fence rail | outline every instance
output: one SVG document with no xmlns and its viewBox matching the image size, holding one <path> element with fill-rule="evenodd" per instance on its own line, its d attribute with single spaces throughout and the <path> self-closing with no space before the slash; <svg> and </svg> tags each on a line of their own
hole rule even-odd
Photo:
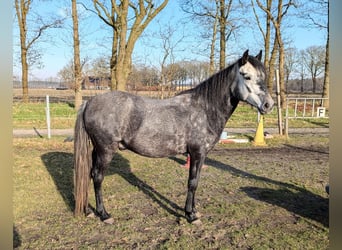
<svg viewBox="0 0 342 250">
<path fill-rule="evenodd" d="M 287 135 L 288 137 L 289 119 L 325 119 L 329 118 L 329 113 L 325 105 L 329 102 L 329 98 L 306 97 L 293 97 L 291 98 L 287 98 L 286 101 L 285 125 L 284 128 L 286 137 Z"/>
</svg>

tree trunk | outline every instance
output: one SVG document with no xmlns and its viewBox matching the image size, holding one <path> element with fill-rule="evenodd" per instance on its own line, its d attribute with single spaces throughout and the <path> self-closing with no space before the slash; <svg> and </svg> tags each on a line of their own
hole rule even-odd
<svg viewBox="0 0 342 250">
<path fill-rule="evenodd" d="M 329 98 L 330 72 L 329 61 L 329 21 L 329 0 L 328 3 L 328 16 L 327 33 L 326 48 L 325 53 L 326 51 L 325 60 L 325 71 L 324 75 L 323 92 L 322 97 L 325 98 Z M 323 104 L 322 102 L 322 106 L 327 107 L 325 108 L 329 109 L 329 99 L 326 102 L 325 100 Z"/>
<path fill-rule="evenodd" d="M 274 54 L 276 51 L 274 47 L 273 48 L 272 52 L 270 51 L 271 35 L 271 22 L 272 16 L 271 14 L 272 0 L 267 0 L 266 5 L 266 6 L 262 5 L 262 3 L 258 0 L 256 0 L 258 7 L 264 11 L 266 15 L 265 24 L 265 31 L 261 25 L 260 20 L 254 7 L 254 5 L 253 0 L 251 2 L 252 4 L 254 13 L 259 29 L 263 36 L 264 42 L 264 47 L 265 51 L 264 56 L 264 64 L 266 71 L 268 75 L 266 80 L 266 84 L 269 91 L 271 94 L 273 91 L 273 85 L 274 73 L 275 73 L 273 65 L 275 61 L 275 54 Z M 275 40 L 274 43 L 275 45 Z"/>
<path fill-rule="evenodd" d="M 269 72 L 270 70 L 269 66 L 270 64 L 270 57 L 269 59 L 270 53 L 270 47 L 271 29 L 271 21 L 270 17 L 268 13 L 265 14 L 267 14 L 266 23 L 266 27 L 265 42 L 265 46 L 264 61 L 264 65 L 267 71 Z M 272 1 L 273 0 L 267 0 L 267 9 L 271 10 Z M 269 89 L 270 91 L 272 91 L 272 87 L 271 90 Z"/>
<path fill-rule="evenodd" d="M 275 62 L 278 51 L 278 47 L 276 39 L 274 39 L 273 44 L 273 48 L 271 52 L 271 43 L 271 22 L 273 18 L 272 13 L 271 15 L 272 4 L 272 0 L 267 0 L 266 5 L 266 6 L 262 5 L 262 3 L 258 0 L 256 0 L 258 7 L 264 11 L 266 15 L 265 26 L 265 32 L 263 29 L 260 24 L 259 19 L 255 11 L 255 15 L 256 19 L 260 30 L 263 35 L 264 41 L 265 50 L 264 57 L 264 65 L 268 74 L 266 80 L 266 84 L 269 92 L 272 93 L 273 91 L 273 86 L 275 71 Z M 253 11 L 254 9 L 254 4 L 253 6 Z"/>
<path fill-rule="evenodd" d="M 278 13 L 277 20 L 274 24 L 276 31 L 276 39 L 278 44 L 279 56 L 279 76 L 280 92 L 281 106 L 284 110 L 285 109 L 286 101 L 286 95 L 284 77 L 285 76 L 284 71 L 284 53 L 285 55 L 284 44 L 282 40 L 281 33 L 281 32 L 282 10 L 283 5 L 282 4 L 282 0 L 278 0 Z"/>
<path fill-rule="evenodd" d="M 28 68 L 27 57 L 27 53 L 26 49 L 22 49 L 21 54 L 22 75 L 22 100 L 25 104 L 26 103 L 29 101 L 28 84 Z"/>
<path fill-rule="evenodd" d="M 116 30 L 116 29 L 113 28 L 113 35 L 112 48 L 112 52 L 110 60 L 110 69 L 111 85 L 110 87 L 112 91 L 117 89 L 116 73 L 117 67 L 117 63 L 118 45 L 118 34 Z"/>
<path fill-rule="evenodd" d="M 31 1 L 24 2 L 22 1 L 18 2 L 18 0 L 15 1 L 15 6 L 17 17 L 20 32 L 20 36 L 21 58 L 21 63 L 22 69 L 21 67 L 22 74 L 21 79 L 22 77 L 22 98 L 23 102 L 27 103 L 29 101 L 28 88 L 28 65 L 27 56 L 28 48 L 26 45 L 27 34 L 26 19 L 27 15 L 29 11 Z"/>
<path fill-rule="evenodd" d="M 219 18 L 220 28 L 220 51 L 219 66 L 220 70 L 224 68 L 225 68 L 225 62 L 226 52 L 225 54 L 226 46 L 226 27 L 225 8 L 225 0 L 220 0 L 220 14 Z"/>
<path fill-rule="evenodd" d="M 120 6 L 121 4 L 121 10 L 120 15 L 118 20 L 120 25 L 119 24 L 120 28 L 118 34 L 119 35 L 118 48 L 117 62 L 116 69 L 116 89 L 120 91 L 124 91 L 127 89 L 125 88 L 127 79 L 125 76 L 125 71 L 127 70 L 127 66 L 125 62 L 125 58 L 128 56 L 132 56 L 130 54 L 126 53 L 127 47 L 126 38 L 128 30 L 127 21 L 128 10 L 129 2 L 128 0 L 122 0 Z M 131 33 L 134 32 L 132 29 Z"/>
<path fill-rule="evenodd" d="M 301 93 L 304 93 L 304 75 L 305 74 L 301 73 Z"/>
<path fill-rule="evenodd" d="M 35 13 L 37 16 L 35 20 L 30 20 L 30 23 L 44 23 L 37 29 L 35 26 L 35 30 L 32 30 L 34 35 L 31 34 L 28 40 L 27 31 L 31 26 L 27 24 L 27 16 L 30 10 L 31 0 L 15 0 L 14 2 L 16 14 L 18 22 L 20 37 L 21 60 L 22 72 L 22 80 L 23 98 L 23 102 L 28 102 L 29 98 L 28 93 L 28 60 L 27 56 L 29 51 L 32 46 L 41 36 L 46 29 L 53 27 L 57 27 L 61 22 L 61 20 L 56 20 L 50 23 L 43 22 L 43 18 Z"/>
<path fill-rule="evenodd" d="M 275 38 L 274 42 L 273 47 L 270 58 L 269 63 L 269 73 L 267 77 L 267 86 L 269 93 L 273 93 L 274 78 L 275 74 L 275 65 L 276 59 L 278 52 L 278 44 Z"/>
<path fill-rule="evenodd" d="M 316 93 L 317 83 L 317 78 L 314 76 L 312 79 L 313 86 L 312 91 L 314 93 Z"/>
<path fill-rule="evenodd" d="M 209 68 L 209 73 L 210 75 L 214 74 L 215 70 L 215 45 L 217 32 L 218 16 L 218 5 L 216 1 L 216 13 L 214 22 L 213 27 L 211 43 L 210 50 L 210 54 L 209 59 L 210 57 Z"/>
<path fill-rule="evenodd" d="M 126 87 L 127 79 L 131 69 L 131 58 L 135 43 L 138 38 L 150 22 L 167 4 L 169 0 L 165 0 L 158 6 L 152 1 L 147 1 L 141 0 L 137 1 L 121 0 L 119 4 L 115 1 L 111 1 L 111 7 L 109 11 L 101 0 L 93 0 L 93 3 L 99 17 L 106 24 L 112 27 L 113 31 L 113 35 L 112 54 L 110 62 L 111 76 L 111 89 L 125 91 Z M 128 12 L 132 15 L 128 19 Z"/>
<path fill-rule="evenodd" d="M 72 10 L 73 30 L 74 54 L 74 78 L 75 84 L 74 82 L 75 99 L 74 106 L 75 104 L 75 109 L 78 110 L 82 103 L 82 79 L 81 72 L 80 51 L 80 45 L 78 27 L 78 18 L 76 0 L 72 0 Z"/>
<path fill-rule="evenodd" d="M 286 90 L 285 86 L 284 67 L 284 46 L 280 36 L 278 43 L 279 41 L 279 76 L 280 92 L 281 106 L 284 110 L 286 107 Z"/>
</svg>

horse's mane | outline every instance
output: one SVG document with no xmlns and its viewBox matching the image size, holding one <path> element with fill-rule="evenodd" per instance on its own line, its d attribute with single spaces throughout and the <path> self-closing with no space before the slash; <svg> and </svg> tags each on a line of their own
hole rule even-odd
<svg viewBox="0 0 342 250">
<path fill-rule="evenodd" d="M 191 94 L 194 100 L 203 100 L 206 107 L 219 107 L 223 105 L 227 106 L 228 96 L 230 93 L 229 87 L 230 89 L 231 84 L 235 79 L 238 72 L 238 60 L 237 62 L 227 67 L 216 73 L 207 79 L 203 81 L 195 87 L 181 92 L 177 95 L 187 94 Z"/>
<path fill-rule="evenodd" d="M 228 97 L 232 95 L 229 88 L 234 81 L 236 81 L 237 75 L 239 72 L 239 68 L 242 59 L 240 58 L 239 60 L 227 67 L 216 73 L 207 79 L 203 81 L 195 87 L 191 89 L 180 92 L 178 95 L 187 94 L 191 94 L 194 100 L 198 100 L 200 99 L 204 101 L 206 106 L 207 107 L 211 106 L 212 107 L 218 108 L 223 105 L 227 107 Z M 262 71 L 266 75 L 265 69 L 263 65 L 257 58 L 253 56 L 248 56 L 248 62 L 252 64 L 257 70 Z"/>
</svg>

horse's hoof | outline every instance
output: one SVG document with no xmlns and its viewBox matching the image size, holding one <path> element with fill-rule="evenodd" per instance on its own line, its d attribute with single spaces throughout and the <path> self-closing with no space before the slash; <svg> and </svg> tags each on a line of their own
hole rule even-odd
<svg viewBox="0 0 342 250">
<path fill-rule="evenodd" d="M 114 219 L 111 217 L 108 218 L 102 221 L 106 224 L 110 224 L 110 225 L 114 224 Z"/>
<path fill-rule="evenodd" d="M 200 219 L 197 219 L 193 221 L 192 220 L 191 224 L 197 226 L 202 225 L 202 223 Z"/>
<path fill-rule="evenodd" d="M 96 217 L 94 212 L 91 212 L 85 216 L 88 218 L 95 218 Z"/>
<path fill-rule="evenodd" d="M 201 221 L 198 219 L 202 216 L 201 215 L 199 212 L 187 213 L 186 211 L 185 217 L 189 223 L 194 224 L 196 224 L 193 222 L 197 221 Z"/>
<path fill-rule="evenodd" d="M 202 216 L 203 215 L 199 212 L 196 212 L 195 215 L 197 218 L 201 218 Z"/>
</svg>

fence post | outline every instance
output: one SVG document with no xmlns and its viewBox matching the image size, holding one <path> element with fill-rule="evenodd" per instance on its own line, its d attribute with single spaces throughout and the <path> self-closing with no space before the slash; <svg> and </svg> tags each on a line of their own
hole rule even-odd
<svg viewBox="0 0 342 250">
<path fill-rule="evenodd" d="M 50 121 L 50 115 L 49 100 L 49 95 L 46 95 L 46 113 L 47 129 L 48 139 L 52 138 L 51 137 Z"/>
<path fill-rule="evenodd" d="M 288 109 L 289 109 L 288 102 L 288 98 L 286 98 L 286 107 L 285 122 L 284 129 L 286 138 L 288 138 L 288 124 L 289 120 L 288 116 L 289 118 Z"/>
</svg>

